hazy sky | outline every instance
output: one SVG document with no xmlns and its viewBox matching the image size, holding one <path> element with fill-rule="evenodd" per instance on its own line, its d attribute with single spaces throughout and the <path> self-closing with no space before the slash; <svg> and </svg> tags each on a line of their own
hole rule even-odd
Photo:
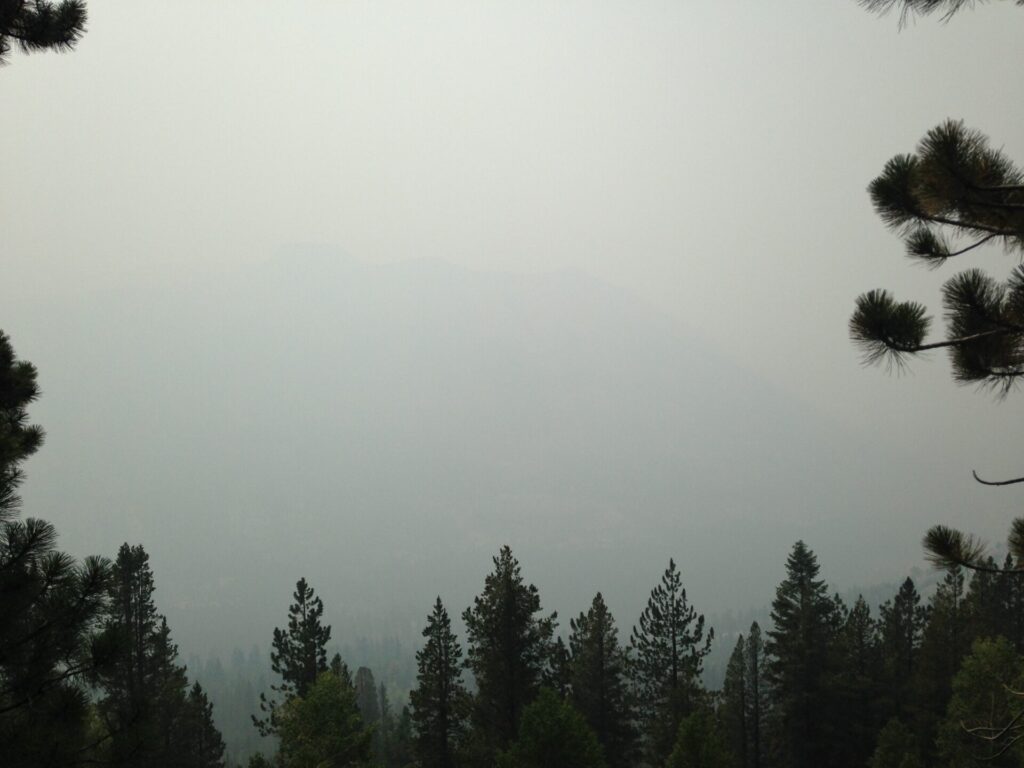
<svg viewBox="0 0 1024 768">
<path fill-rule="evenodd" d="M 872 212 L 864 187 L 885 163 L 947 117 L 961 118 L 1024 161 L 1023 106 L 1009 85 L 1020 64 L 1020 10 L 1007 2 L 980 6 L 946 24 L 927 18 L 899 31 L 896 17 L 871 17 L 853 1 L 489 2 L 124 2 L 89 0 L 90 29 L 74 54 L 15 56 L 1 72 L 1 322 L 21 356 L 39 365 L 44 396 L 32 414 L 48 431 L 47 447 L 27 465 L 26 512 L 54 520 L 69 551 L 112 553 L 123 539 L 143 542 L 153 554 L 161 597 L 183 646 L 243 642 L 283 618 L 291 583 L 307 570 L 337 614 L 409 609 L 425 614 L 438 590 L 459 610 L 478 589 L 492 553 L 508 540 L 552 607 L 574 614 L 601 588 L 627 625 L 672 553 L 699 608 L 708 611 L 767 604 L 792 540 L 804 536 L 837 586 L 891 581 L 922 563 L 918 537 L 933 522 L 964 526 L 999 541 L 1019 508 L 1021 490 L 978 487 L 969 470 L 996 477 L 1024 472 L 1016 430 L 1019 394 L 1002 401 L 952 384 L 944 355 L 914 363 L 908 377 L 862 368 L 845 327 L 856 294 L 881 285 L 936 307 L 939 285 L 953 272 L 916 269 Z M 1013 260 L 994 249 L 971 261 L 1004 276 Z"/>
</svg>

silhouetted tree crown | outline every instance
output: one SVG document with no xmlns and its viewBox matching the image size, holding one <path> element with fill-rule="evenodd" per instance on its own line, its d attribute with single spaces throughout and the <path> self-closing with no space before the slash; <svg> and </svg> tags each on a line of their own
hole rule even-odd
<svg viewBox="0 0 1024 768">
<path fill-rule="evenodd" d="M 629 661 L 625 649 L 620 646 L 615 621 L 599 591 L 595 596 L 589 609 L 570 621 L 569 651 L 570 655 L 569 700 L 583 716 L 603 747 L 606 760 L 611 768 L 617 768 L 630 765 L 634 756 L 636 737 L 634 724 L 635 714 L 630 690 Z"/>
<path fill-rule="evenodd" d="M 494 570 L 486 576 L 483 591 L 463 613 L 468 643 L 466 666 L 474 675 L 477 688 L 474 710 L 474 722 L 492 748 L 502 749 L 515 738 L 523 710 L 535 697 L 549 667 L 556 614 L 540 617 L 541 605 L 537 587 L 524 582 L 519 564 L 508 546 L 504 546 L 493 560 Z"/>
<path fill-rule="evenodd" d="M 771 614 L 773 627 L 768 633 L 768 679 L 773 689 L 774 711 L 780 723 L 776 736 L 778 747 L 785 764 L 794 768 L 813 768 L 817 766 L 836 764 L 834 730 L 842 725 L 831 720 L 837 715 L 830 685 L 835 669 L 835 644 L 841 620 L 839 608 L 828 594 L 826 583 L 819 578 L 819 567 L 816 557 L 802 541 L 797 541 L 786 562 L 786 577 L 777 588 Z"/>
<path fill-rule="evenodd" d="M 638 693 L 638 709 L 647 737 L 646 749 L 649 760 L 659 763 L 668 757 L 677 736 L 680 722 L 698 703 L 702 691 L 700 681 L 704 658 L 710 651 L 714 630 L 705 630 L 705 619 L 689 604 L 674 560 L 670 560 L 660 582 L 652 591 L 648 603 L 630 637 L 634 663 L 634 678 Z"/>
<path fill-rule="evenodd" d="M 416 654 L 417 668 L 416 688 L 410 693 L 414 749 L 422 768 L 453 768 L 456 763 L 456 754 L 465 731 L 470 699 L 462 681 L 462 649 L 452 629 L 449 616 L 439 595 L 422 633 L 427 642 Z"/>
<path fill-rule="evenodd" d="M 45 0 L 0 0 L 0 65 L 5 64 L 12 45 L 16 45 L 26 53 L 49 50 L 66 51 L 74 47 L 84 32 L 86 20 L 86 8 L 83 0 L 62 0 L 56 3 Z"/>
<path fill-rule="evenodd" d="M 292 698 L 304 696 L 322 673 L 328 671 L 326 645 L 331 635 L 331 627 L 322 623 L 323 603 L 303 577 L 296 584 L 292 603 L 288 610 L 288 623 L 285 629 L 277 628 L 273 630 L 271 658 L 271 668 L 280 678 L 280 683 L 270 687 L 286 702 Z M 260 699 L 260 710 L 266 714 L 264 718 L 252 717 L 253 722 L 261 734 L 265 736 L 276 732 L 278 727 L 277 712 L 278 703 L 261 692 Z M 335 676 L 347 684 L 347 669 L 339 657 Z"/>
</svg>

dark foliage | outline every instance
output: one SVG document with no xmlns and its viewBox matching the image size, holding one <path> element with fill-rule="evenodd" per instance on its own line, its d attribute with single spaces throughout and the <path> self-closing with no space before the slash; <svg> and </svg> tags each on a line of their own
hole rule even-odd
<svg viewBox="0 0 1024 768">
<path fill-rule="evenodd" d="M 416 688 L 410 693 L 415 752 L 422 768 L 452 768 L 457 764 L 456 757 L 466 726 L 470 700 L 461 678 L 463 653 L 457 638 L 452 631 L 449 615 L 438 596 L 423 632 L 426 642 L 424 646 L 416 655 L 418 668 Z"/>
<path fill-rule="evenodd" d="M 666 759 L 673 747 L 682 719 L 702 701 L 703 690 L 700 681 L 704 657 L 709 653 L 714 630 L 705 630 L 705 620 L 689 603 L 675 561 L 671 560 L 659 584 L 652 590 L 648 603 L 631 635 L 631 647 L 634 659 L 640 721 L 647 736 L 645 745 L 648 761 L 658 763 Z"/>
<path fill-rule="evenodd" d="M 81 0 L 62 0 L 55 2 L 44 0 L 0 0 L 0 64 L 5 64 L 12 45 L 16 45 L 25 53 L 49 50 L 66 51 L 74 47 L 84 33 L 86 18 L 85 3 Z"/>
<path fill-rule="evenodd" d="M 326 643 L 330 640 L 331 626 L 322 624 L 323 603 L 303 577 L 296 584 L 292 603 L 289 607 L 287 629 L 273 629 L 271 660 L 272 671 L 280 677 L 280 683 L 271 687 L 286 703 L 291 697 L 304 697 L 321 673 L 328 671 L 326 652 Z M 260 710 L 266 714 L 263 718 L 253 717 L 253 722 L 262 735 L 269 735 L 277 730 L 276 712 L 277 702 L 260 694 Z"/>
<path fill-rule="evenodd" d="M 629 663 L 625 649 L 620 646 L 615 622 L 603 599 L 602 594 L 597 592 L 588 611 L 570 622 L 569 650 L 571 655 L 569 700 L 582 715 L 602 745 L 608 765 L 613 768 L 630 765 L 635 756 L 636 740 L 634 707 L 629 687 Z"/>
<path fill-rule="evenodd" d="M 475 598 L 473 606 L 464 610 L 463 619 L 466 627 L 468 651 L 465 665 L 473 673 L 477 688 L 473 713 L 474 724 L 479 731 L 478 743 L 485 744 L 484 753 L 492 749 L 504 749 L 516 736 L 523 710 L 534 699 L 549 668 L 556 615 L 540 616 L 541 606 L 537 588 L 524 582 L 519 564 L 505 545 L 493 560 L 494 569 L 486 578 L 483 592 Z"/>
</svg>

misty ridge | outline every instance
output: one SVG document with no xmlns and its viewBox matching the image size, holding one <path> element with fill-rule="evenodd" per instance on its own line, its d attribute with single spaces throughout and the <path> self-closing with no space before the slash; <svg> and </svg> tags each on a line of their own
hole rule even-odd
<svg viewBox="0 0 1024 768">
<path fill-rule="evenodd" d="M 871 514 L 856 467 L 866 453 L 850 439 L 839 441 L 831 425 L 624 294 L 581 274 L 486 274 L 427 260 L 375 267 L 328 249 L 293 249 L 254 269 L 202 281 L 134 285 L 120 294 L 91 296 L 79 307 L 64 307 L 68 322 L 31 337 L 46 394 L 35 408 L 39 421 L 63 425 L 34 460 L 25 501 L 100 552 L 120 544 L 81 524 L 95 513 L 118 521 L 111 531 L 153 531 L 147 548 L 161 577 L 163 603 L 183 647 L 201 653 L 243 646 L 275 624 L 290 583 L 303 574 L 318 585 L 338 624 L 371 627 L 381 619 L 408 632 L 437 591 L 467 604 L 473 592 L 466 575 L 479 572 L 502 542 L 528 553 L 531 573 L 553 606 L 565 610 L 586 602 L 595 583 L 613 600 L 639 604 L 667 558 L 678 557 L 690 590 L 711 610 L 761 608 L 772 597 L 761 581 L 715 566 L 723 549 L 742 553 L 747 573 L 778 573 L 780 555 L 807 526 L 798 513 L 814 505 L 824 527 Z M 84 482 L 44 482 L 69 466 Z M 749 527 L 767 509 L 772 510 L 773 530 Z M 99 439 L 105 449 L 83 455 L 76 446 Z M 89 361 L 101 342 L 107 364 L 95 367 Z M 183 508 L 190 511 L 189 526 L 178 525 Z"/>
<path fill-rule="evenodd" d="M 764 530 L 749 530 L 750 519 L 768 506 L 778 510 L 778 550 L 788 550 L 787 510 L 803 508 L 808 493 L 829 493 L 821 508 L 838 516 L 844 501 L 858 509 L 864 496 L 845 465 L 819 446 L 835 439 L 834 428 L 809 418 L 807 410 L 625 294 L 580 273 L 504 274 L 480 272 L 429 260 L 376 266 L 323 247 L 295 247 L 252 269 L 200 281 L 145 282 L 65 308 L 67 323 L 55 328 L 41 321 L 32 340 L 46 392 L 32 412 L 63 427 L 34 459 L 24 502 L 49 514 L 101 552 L 119 545 L 80 523 L 97 515 L 121 517 L 113 531 L 158 531 L 146 545 L 157 581 L 156 604 L 168 617 L 188 671 L 209 693 L 230 760 L 244 761 L 275 746 L 251 726 L 260 698 L 275 679 L 269 668 L 271 629 L 281 624 L 290 584 L 303 575 L 325 600 L 324 621 L 333 627 L 329 649 L 357 670 L 372 670 L 396 707 L 416 685 L 415 657 L 426 608 L 440 592 L 451 607 L 456 631 L 499 541 L 514 541 L 514 552 L 527 552 L 527 579 L 540 586 L 544 609 L 560 612 L 555 637 L 569 638 L 569 623 L 600 587 L 626 633 L 668 559 L 678 550 L 686 588 L 716 633 L 697 678 L 711 689 L 721 688 L 733 646 L 755 621 L 769 627 L 771 590 L 727 583 L 739 575 L 722 560 L 721 551 L 740 552 L 746 568 L 779 567 Z M 48 484 L 38 479 L 70 468 L 84 481 Z M 895 583 L 870 590 L 873 607 L 894 596 Z M 789 482 L 794 466 L 816 479 L 810 488 Z M 107 364 L 95 369 L 89 358 L 101 341 Z M 920 570 L 914 575 L 927 595 L 936 579 Z M 81 453 L 79 444 L 99 440 L 105 450 Z M 185 529 L 180 524 L 182 507 L 194 515 Z M 73 499 L 74 517 L 60 518 Z M 737 465 L 757 470 L 736 476 Z"/>
<path fill-rule="evenodd" d="M 0 190 L 0 768 L 1021 768 L 1024 764 L 1024 520 L 1014 509 L 1024 473 L 1009 422 L 1024 366 L 1024 218 L 1024 173 L 1012 144 L 1024 112 L 992 72 L 1013 68 L 1022 1 L 977 7 L 963 0 L 862 0 L 840 4 L 594 3 L 566 1 L 297 4 L 286 17 L 243 2 L 123 5 L 106 0 L 0 0 L 0 82 L 13 119 L 0 122 L 6 183 Z M 927 270 L 893 269 L 894 254 Z"/>
</svg>

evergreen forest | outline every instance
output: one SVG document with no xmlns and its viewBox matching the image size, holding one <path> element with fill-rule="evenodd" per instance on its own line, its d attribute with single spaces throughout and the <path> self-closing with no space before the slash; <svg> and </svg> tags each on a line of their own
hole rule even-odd
<svg viewBox="0 0 1024 768">
<path fill-rule="evenodd" d="M 22 504 L 21 491 L 45 436 L 32 411 L 41 394 L 37 367 L 19 355 L 18 341 L 0 330 L 0 768 L 40 768 L 96 765 L 117 768 L 941 768 L 1024 766 L 1024 518 L 1009 523 L 1008 545 L 997 560 L 973 534 L 938 524 L 924 533 L 923 547 L 937 577 L 925 584 L 908 577 L 879 598 L 843 595 L 826 581 L 811 542 L 799 540 L 776 558 L 785 571 L 763 616 L 742 627 L 717 627 L 687 594 L 687 563 L 669 558 L 645 605 L 610 605 L 594 583 L 592 600 L 565 617 L 552 610 L 510 546 L 496 542 L 492 561 L 459 578 L 477 586 L 470 605 L 453 605 L 442 595 L 423 606 L 415 645 L 345 627 L 347 643 L 337 639 L 318 585 L 300 577 L 272 632 L 225 658 L 183 658 L 161 604 L 161 589 L 144 542 L 128 540 L 115 551 L 80 557 L 60 550 L 57 529 Z M 1018 255 L 1024 247 L 1024 175 L 983 133 L 951 119 L 929 131 L 914 152 L 892 158 L 868 189 L 875 213 L 903 239 L 909 257 L 935 267 L 989 242 Z M 912 356 L 937 348 L 950 350 L 954 378 L 1010 397 L 1024 370 L 1024 268 L 1017 266 L 1005 282 L 974 269 L 954 275 L 944 286 L 947 337 L 930 343 L 927 309 L 879 289 L 858 297 L 848 331 L 868 362 L 903 367 Z M 17 77 L 11 58 L 73 49 L 85 33 L 86 7 L 81 0 L 0 0 L 0 78 Z M 958 0 L 864 0 L 868 10 L 953 17 L 970 5 Z M 1024 478 L 992 479 L 974 475 L 981 485 L 1015 485 Z M 735 552 L 720 567 L 736 567 Z"/>
</svg>

